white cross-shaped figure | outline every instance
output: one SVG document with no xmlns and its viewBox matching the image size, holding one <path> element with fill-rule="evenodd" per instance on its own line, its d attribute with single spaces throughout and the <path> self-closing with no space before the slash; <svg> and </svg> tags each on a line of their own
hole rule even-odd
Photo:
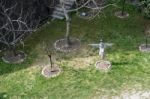
<svg viewBox="0 0 150 99">
<path fill-rule="evenodd" d="M 99 47 L 99 56 L 102 58 L 100 59 L 104 59 L 105 53 L 105 45 L 102 40 L 100 40 Z"/>
<path fill-rule="evenodd" d="M 102 41 L 101 39 L 99 44 L 88 44 L 93 47 L 98 47 L 99 49 L 99 55 L 101 59 L 104 59 L 105 55 L 105 48 L 108 47 L 112 46 L 114 44 L 110 43 L 103 43 L 103 39 Z"/>
</svg>

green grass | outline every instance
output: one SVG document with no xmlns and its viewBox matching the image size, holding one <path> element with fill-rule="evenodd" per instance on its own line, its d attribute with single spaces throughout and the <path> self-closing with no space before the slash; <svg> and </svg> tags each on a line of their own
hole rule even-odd
<svg viewBox="0 0 150 99">
<path fill-rule="evenodd" d="M 53 44 L 56 40 L 64 37 L 65 29 L 65 22 L 63 21 L 56 20 L 45 26 L 26 40 L 25 45 L 26 45 L 24 50 L 28 55 L 27 59 L 24 63 L 20 64 L 6 64 L 0 60 L 0 99 L 91 99 L 95 97 L 101 97 L 104 95 L 110 96 L 121 93 L 121 91 L 125 90 L 129 90 L 133 88 L 137 89 L 142 88 L 142 90 L 150 90 L 150 85 L 149 87 L 150 79 L 150 53 L 142 53 L 138 51 L 138 46 L 142 43 L 144 43 L 144 26 L 150 24 L 150 20 L 145 19 L 135 10 L 129 6 L 127 11 L 128 11 L 131 17 L 124 19 L 119 19 L 114 16 L 114 12 L 118 10 L 114 8 L 109 8 L 105 10 L 105 16 L 98 17 L 93 20 L 86 20 L 80 19 L 76 16 L 72 16 L 71 35 L 73 37 L 79 38 L 82 42 L 82 47 L 77 51 L 68 54 L 64 53 L 56 52 L 56 56 L 59 60 L 55 62 L 60 65 L 63 71 L 57 78 L 47 79 L 42 76 L 41 73 L 42 66 L 37 66 L 33 64 L 45 62 L 40 58 L 43 54 L 42 47 L 42 42 L 44 41 L 49 42 L 52 48 Z M 111 70 L 107 73 L 101 72 L 94 68 L 94 63 L 98 58 L 98 49 L 91 48 L 86 45 L 92 43 L 98 43 L 101 37 L 107 42 L 115 43 L 112 48 L 107 49 L 107 59 L 112 62 L 112 66 Z M 83 59 L 82 63 L 87 57 L 90 58 L 94 57 L 93 62 L 87 66 L 80 66 L 80 68 L 76 68 L 70 61 L 76 59 Z M 83 64 L 79 62 L 75 65 Z M 43 61 L 38 61 L 41 59 Z"/>
</svg>

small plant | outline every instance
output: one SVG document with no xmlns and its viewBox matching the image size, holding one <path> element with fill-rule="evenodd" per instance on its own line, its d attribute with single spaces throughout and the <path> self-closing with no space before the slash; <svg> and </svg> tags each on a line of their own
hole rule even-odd
<svg viewBox="0 0 150 99">
<path fill-rule="evenodd" d="M 61 71 L 62 70 L 58 67 L 60 66 L 57 66 L 57 65 L 53 63 L 52 58 L 52 54 L 54 54 L 54 50 L 50 48 L 50 47 L 47 43 L 43 42 L 43 47 L 44 51 L 49 58 L 50 63 L 50 67 L 48 64 L 48 66 L 44 66 L 44 68 L 42 70 L 42 75 L 48 78 L 54 77 L 59 75 Z"/>
<path fill-rule="evenodd" d="M 52 72 L 53 69 L 53 63 L 52 58 L 53 50 L 49 48 L 49 45 L 48 44 L 43 42 L 43 48 L 46 54 L 49 58 L 50 64 L 50 68 Z"/>
<path fill-rule="evenodd" d="M 115 12 L 115 16 L 117 16 L 119 18 L 126 18 L 130 15 L 125 11 L 125 6 L 126 0 L 120 0 L 122 1 L 122 5 L 120 6 L 122 6 L 120 11 Z"/>
</svg>

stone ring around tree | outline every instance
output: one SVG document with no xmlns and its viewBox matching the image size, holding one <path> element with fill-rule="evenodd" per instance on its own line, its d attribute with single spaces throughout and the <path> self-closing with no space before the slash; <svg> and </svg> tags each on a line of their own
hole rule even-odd
<svg viewBox="0 0 150 99">
<path fill-rule="evenodd" d="M 67 44 L 66 43 L 66 39 L 64 38 L 65 39 L 61 39 L 57 40 L 54 44 L 54 48 L 58 51 L 63 52 L 70 52 L 75 50 L 79 48 L 81 44 L 79 39 L 71 38 L 70 37 L 69 41 L 70 39 L 69 44 L 70 45 L 66 46 Z"/>
<path fill-rule="evenodd" d="M 110 69 L 111 65 L 112 64 L 108 61 L 102 60 L 101 61 L 97 61 L 95 64 L 96 69 L 103 71 L 108 71 Z"/>
<path fill-rule="evenodd" d="M 42 73 L 41 73 L 44 77 L 48 78 L 52 78 L 58 76 L 62 71 L 60 67 L 55 64 L 54 65 L 51 69 L 51 66 L 46 66 L 42 69 Z"/>
<path fill-rule="evenodd" d="M 150 44 L 142 44 L 139 46 L 139 50 L 142 52 L 150 52 Z"/>
<path fill-rule="evenodd" d="M 12 52 L 8 51 L 3 55 L 5 56 L 2 56 L 2 60 L 6 63 L 14 64 L 21 63 L 25 60 L 27 55 L 22 51 L 16 51 L 16 55 L 15 56 Z"/>
<path fill-rule="evenodd" d="M 117 11 L 116 13 L 115 11 L 115 16 L 119 18 L 123 18 L 121 19 L 129 17 L 129 13 L 125 12 L 122 13 L 122 11 Z"/>
</svg>

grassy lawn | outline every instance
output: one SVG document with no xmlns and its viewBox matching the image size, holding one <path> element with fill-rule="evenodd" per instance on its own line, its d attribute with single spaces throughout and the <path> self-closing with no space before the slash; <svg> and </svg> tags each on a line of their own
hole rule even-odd
<svg viewBox="0 0 150 99">
<path fill-rule="evenodd" d="M 52 48 L 54 42 L 58 39 L 63 38 L 65 31 L 65 21 L 55 20 L 44 26 L 37 32 L 27 39 L 25 43 L 25 49 L 23 49 L 28 55 L 26 61 L 21 64 L 6 64 L 0 60 L 0 99 L 101 99 L 102 97 L 107 95 L 108 99 L 114 95 L 119 95 L 122 91 L 127 90 L 135 89 L 136 90 L 150 90 L 150 53 L 143 53 L 139 52 L 138 47 L 141 43 L 144 43 L 144 29 L 145 25 L 150 25 L 150 21 L 143 18 L 136 10 L 131 7 L 128 8 L 128 11 L 131 17 L 124 19 L 119 19 L 114 16 L 114 12 L 119 10 L 111 7 L 105 10 L 105 16 L 98 17 L 93 20 L 87 20 L 81 19 L 76 16 L 72 16 L 71 35 L 73 37 L 79 38 L 81 40 L 82 44 L 81 48 L 75 52 L 69 53 L 65 53 L 55 52 L 54 59 L 57 64 L 64 70 L 58 77 L 50 79 L 45 79 L 41 74 L 42 67 L 48 64 L 48 58 L 43 51 L 42 46 L 43 40 L 49 43 Z M 114 43 L 113 47 L 107 50 L 107 59 L 112 62 L 112 66 L 111 70 L 107 73 L 101 72 L 95 69 L 94 64 L 98 59 L 98 49 L 91 48 L 86 44 L 93 43 L 98 43 L 101 36 L 106 42 Z"/>
</svg>

